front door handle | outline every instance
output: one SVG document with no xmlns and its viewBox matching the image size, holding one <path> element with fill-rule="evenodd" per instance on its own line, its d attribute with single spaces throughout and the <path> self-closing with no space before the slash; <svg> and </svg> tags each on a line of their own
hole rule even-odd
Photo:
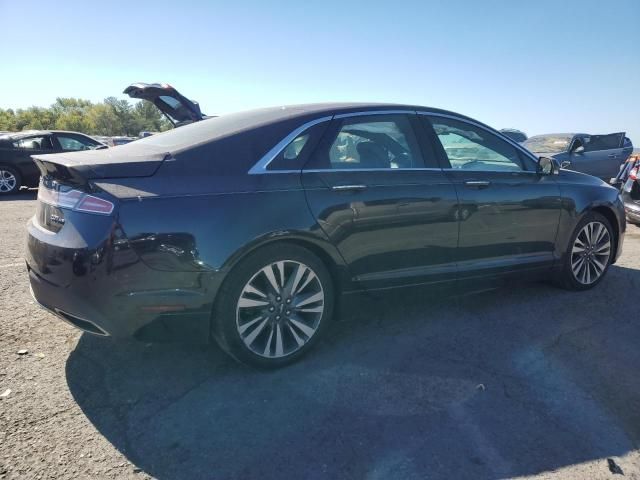
<svg viewBox="0 0 640 480">
<path fill-rule="evenodd" d="M 611 158 L 617 158 L 618 155 L 616 154 L 609 154 L 608 157 Z"/>
<path fill-rule="evenodd" d="M 364 190 L 368 187 L 367 186 L 362 184 L 347 184 L 343 185 L 338 185 L 332 186 L 332 190 L 337 191 L 360 191 Z"/>
<path fill-rule="evenodd" d="M 491 182 L 490 181 L 482 180 L 470 180 L 464 182 L 465 186 L 472 188 L 485 188 L 489 186 L 490 186 Z"/>
</svg>

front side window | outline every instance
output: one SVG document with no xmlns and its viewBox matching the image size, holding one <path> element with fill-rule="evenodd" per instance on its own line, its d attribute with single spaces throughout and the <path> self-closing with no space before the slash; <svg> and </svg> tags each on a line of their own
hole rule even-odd
<svg viewBox="0 0 640 480">
<path fill-rule="evenodd" d="M 556 135 L 540 135 L 532 137 L 523 142 L 523 146 L 535 154 L 553 154 L 568 151 L 571 142 L 573 138 L 573 134 L 558 134 Z"/>
<path fill-rule="evenodd" d="M 457 120 L 435 116 L 430 118 L 433 127 L 450 163 L 451 168 L 455 170 L 513 172 L 531 170 L 516 148 L 496 135 L 482 128 Z"/>
<path fill-rule="evenodd" d="M 383 169 L 418 168 L 424 166 L 419 146 L 410 121 L 405 115 L 370 115 L 364 116 L 349 117 L 341 121 L 338 128 L 330 137 L 326 143 L 325 148 L 320 150 L 317 166 L 321 168 L 336 169 Z"/>
<path fill-rule="evenodd" d="M 70 151 L 83 150 L 93 149 L 98 145 L 87 140 L 76 137 L 67 136 L 61 135 L 56 135 L 62 149 L 65 150 L 72 150 Z"/>
</svg>

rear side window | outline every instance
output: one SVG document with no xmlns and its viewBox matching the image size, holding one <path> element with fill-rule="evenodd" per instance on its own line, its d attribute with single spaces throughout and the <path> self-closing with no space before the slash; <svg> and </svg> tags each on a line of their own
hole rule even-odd
<svg viewBox="0 0 640 480">
<path fill-rule="evenodd" d="M 17 148 L 29 150 L 49 150 L 53 149 L 53 147 L 50 138 L 46 136 L 39 136 L 37 137 L 32 137 L 24 138 L 17 140 L 13 142 L 13 146 Z"/>
<path fill-rule="evenodd" d="M 339 121 L 332 132 L 327 134 L 316 154 L 310 168 L 337 170 L 360 169 L 370 170 L 408 168 L 420 168 L 424 167 L 423 157 L 412 125 L 408 117 L 404 115 L 369 115 L 349 117 Z"/>
<path fill-rule="evenodd" d="M 294 170 L 301 170 L 309 155 L 326 129 L 329 122 L 322 122 L 307 129 L 293 139 L 268 165 L 267 170 L 271 171 Z"/>
<path fill-rule="evenodd" d="M 449 161 L 451 168 L 455 170 L 509 172 L 526 171 L 535 170 L 535 165 L 527 160 L 515 147 L 498 136 L 484 129 L 468 123 L 444 117 L 432 116 L 430 121 Z"/>
<path fill-rule="evenodd" d="M 591 151 L 597 151 L 621 148 L 624 141 L 624 133 L 614 133 L 616 134 L 602 135 L 593 135 L 585 137 L 583 139 L 584 148 L 586 152 Z"/>
</svg>

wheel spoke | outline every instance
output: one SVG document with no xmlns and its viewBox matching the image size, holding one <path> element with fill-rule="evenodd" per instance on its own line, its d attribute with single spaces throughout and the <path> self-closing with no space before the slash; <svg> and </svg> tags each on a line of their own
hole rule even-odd
<svg viewBox="0 0 640 480">
<path fill-rule="evenodd" d="M 284 354 L 282 336 L 280 324 L 277 324 L 276 329 L 276 348 L 275 352 L 276 356 L 280 357 Z"/>
<path fill-rule="evenodd" d="M 285 283 L 284 262 L 281 261 L 276 263 L 279 274 L 280 278 L 279 290 L 281 290 L 283 286 L 284 288 Z"/>
<path fill-rule="evenodd" d="M 308 308 L 297 308 L 298 313 L 299 312 L 310 313 L 320 313 L 323 311 L 324 307 L 325 306 L 321 305 L 320 306 Z"/>
<path fill-rule="evenodd" d="M 306 295 L 301 299 L 297 301 L 294 300 L 294 306 L 295 308 L 299 308 L 303 306 L 308 304 L 317 302 L 323 299 L 324 295 L 323 292 L 316 292 L 318 293 Z"/>
<path fill-rule="evenodd" d="M 297 292 L 298 293 L 304 291 L 304 290 L 309 283 L 316 278 L 315 274 L 311 271 L 309 270 L 307 277 L 304 282 L 300 287 Z"/>
<path fill-rule="evenodd" d="M 268 266 L 263 268 L 262 270 L 264 273 L 275 293 L 279 293 L 280 289 L 274 274 L 273 267 L 272 265 L 268 265 Z"/>
<path fill-rule="evenodd" d="M 265 317 L 263 321 L 245 338 L 245 341 L 247 345 L 251 345 L 262 331 L 267 323 L 269 317 Z"/>
<path fill-rule="evenodd" d="M 592 262 L 595 268 L 598 277 L 604 270 L 606 265 L 607 264 L 602 263 L 595 257 L 593 257 L 592 260 Z"/>
<path fill-rule="evenodd" d="M 286 325 L 289 331 L 292 335 L 296 341 L 299 347 L 303 346 L 305 342 L 304 341 L 296 332 L 294 328 L 292 327 L 290 323 L 287 323 Z"/>
<path fill-rule="evenodd" d="M 244 288 L 245 293 L 251 293 L 257 295 L 262 298 L 267 298 L 267 295 L 263 292 L 254 287 L 253 285 L 249 284 Z"/>
<path fill-rule="evenodd" d="M 576 244 L 573 246 L 572 253 L 580 253 L 585 251 L 585 247 L 584 246 L 580 246 Z"/>
<path fill-rule="evenodd" d="M 302 265 L 297 265 L 296 269 L 295 274 L 290 277 L 291 284 L 289 289 L 290 295 L 297 295 L 297 288 L 302 278 L 308 269 Z"/>
<path fill-rule="evenodd" d="M 248 308 L 261 306 L 265 306 L 269 305 L 269 302 L 265 300 L 259 300 L 242 297 L 239 301 L 238 306 L 241 308 Z"/>
<path fill-rule="evenodd" d="M 292 324 L 300 330 L 309 338 L 315 333 L 315 329 L 312 328 L 306 325 L 300 320 L 296 318 L 292 317 L 291 316 L 290 320 Z"/>
<path fill-rule="evenodd" d="M 273 336 L 274 330 L 273 326 L 272 324 L 271 328 L 268 339 L 267 339 L 263 353 L 266 356 L 270 356 L 271 352 L 271 344 Z"/>
<path fill-rule="evenodd" d="M 264 317 L 261 315 L 256 318 L 244 324 L 238 328 L 239 333 L 242 335 L 249 328 L 253 325 L 254 325 Z"/>
</svg>

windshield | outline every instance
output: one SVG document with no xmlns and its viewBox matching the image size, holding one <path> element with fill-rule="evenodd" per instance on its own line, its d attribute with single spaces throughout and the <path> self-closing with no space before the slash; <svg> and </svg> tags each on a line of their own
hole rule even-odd
<svg viewBox="0 0 640 480">
<path fill-rule="evenodd" d="M 525 141 L 523 144 L 526 148 L 535 153 L 560 153 L 568 150 L 571 141 L 573 137 L 572 133 L 562 135 L 541 135 L 532 137 Z"/>
</svg>

